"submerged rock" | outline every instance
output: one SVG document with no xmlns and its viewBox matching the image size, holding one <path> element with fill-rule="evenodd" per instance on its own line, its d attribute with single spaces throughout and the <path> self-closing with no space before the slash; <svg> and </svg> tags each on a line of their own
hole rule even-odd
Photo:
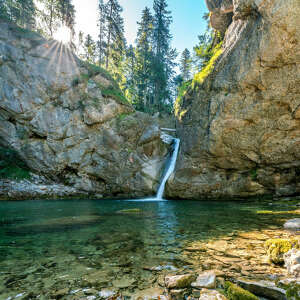
<svg viewBox="0 0 300 300">
<path fill-rule="evenodd" d="M 162 299 L 161 296 L 162 295 L 163 295 L 164 290 L 161 288 L 148 288 L 150 289 L 143 290 L 136 293 L 132 296 L 132 299 L 135 300 L 151 300 Z"/>
<path fill-rule="evenodd" d="M 215 290 L 211 290 L 203 288 L 201 291 L 199 300 L 227 300 L 227 299 L 224 295 L 219 292 Z"/>
<path fill-rule="evenodd" d="M 112 281 L 113 286 L 117 288 L 127 288 L 133 285 L 136 281 L 137 280 L 131 277 L 125 276 L 120 279 L 115 279 L 117 280 Z"/>
<path fill-rule="evenodd" d="M 133 208 L 135 209 L 124 209 L 117 212 L 117 213 L 122 214 L 138 214 L 142 213 L 142 210 L 137 208 Z"/>
</svg>

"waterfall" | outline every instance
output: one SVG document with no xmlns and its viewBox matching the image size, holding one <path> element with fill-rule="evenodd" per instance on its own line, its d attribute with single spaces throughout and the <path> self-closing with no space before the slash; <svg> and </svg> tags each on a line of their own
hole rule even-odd
<svg viewBox="0 0 300 300">
<path fill-rule="evenodd" d="M 166 168 L 166 170 L 161 182 L 158 190 L 156 196 L 156 200 L 162 200 L 163 198 L 165 187 L 165 185 L 170 176 L 173 172 L 175 168 L 177 158 L 179 149 L 180 141 L 180 139 L 174 138 L 173 141 L 173 150 L 170 161 L 169 162 Z"/>
</svg>

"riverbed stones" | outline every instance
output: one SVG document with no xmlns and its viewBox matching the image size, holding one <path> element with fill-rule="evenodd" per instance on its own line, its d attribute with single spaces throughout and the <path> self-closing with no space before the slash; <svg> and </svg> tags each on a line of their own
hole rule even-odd
<svg viewBox="0 0 300 300">
<path fill-rule="evenodd" d="M 192 282 L 191 286 L 194 288 L 199 288 L 197 289 L 206 288 L 210 289 L 216 287 L 216 275 L 214 271 L 208 271 L 206 272 L 200 273 L 196 279 L 196 281 Z"/>
<path fill-rule="evenodd" d="M 160 299 L 164 292 L 165 291 L 161 288 L 157 288 L 153 287 L 154 288 L 150 288 L 140 291 L 136 292 L 132 297 L 132 300 L 153 300 Z"/>
<path fill-rule="evenodd" d="M 165 277 L 165 284 L 168 289 L 178 289 L 190 287 L 192 282 L 195 280 L 196 276 L 193 274 L 186 274 L 184 275 L 170 275 Z"/>
<path fill-rule="evenodd" d="M 90 287 L 94 287 L 103 288 L 107 286 L 108 282 L 110 282 L 111 278 L 107 271 L 105 271 L 99 270 L 101 271 L 94 272 L 90 274 L 83 276 L 82 281 L 82 286 L 84 287 L 88 286 Z"/>
<path fill-rule="evenodd" d="M 224 295 L 219 292 L 215 290 L 211 290 L 203 288 L 201 291 L 200 295 L 199 300 L 227 300 L 227 299 Z"/>
<path fill-rule="evenodd" d="M 128 276 L 123 276 L 122 278 L 118 279 L 112 281 L 113 286 L 116 288 L 121 288 L 119 289 L 127 288 L 133 285 L 136 281 L 137 280 L 133 278 Z"/>
</svg>

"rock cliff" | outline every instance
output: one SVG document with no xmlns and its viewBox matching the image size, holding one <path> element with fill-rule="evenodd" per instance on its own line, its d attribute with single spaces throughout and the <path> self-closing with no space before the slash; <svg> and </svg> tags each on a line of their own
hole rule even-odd
<svg viewBox="0 0 300 300">
<path fill-rule="evenodd" d="M 14 150 L 33 172 L 45 176 L 53 183 L 62 183 L 73 188 L 71 194 L 90 193 L 99 197 L 124 197 L 129 195 L 133 197 L 152 195 L 156 189 L 167 148 L 160 138 L 160 130 L 155 118 L 135 111 L 128 103 L 108 73 L 99 68 L 82 62 L 64 45 L 55 41 L 49 41 L 36 34 L 19 28 L 11 24 L 0 22 L 0 146 Z"/>
<path fill-rule="evenodd" d="M 216 60 L 213 70 L 202 82 L 193 84 L 187 91 L 181 102 L 177 117 L 177 129 L 182 142 L 176 172 L 169 180 L 167 191 L 169 197 L 197 199 L 204 197 L 243 197 L 268 194 L 289 195 L 300 193 L 300 20 L 300 9 L 299 0 L 207 0 L 208 7 L 211 12 L 211 25 L 220 30 L 221 25 L 226 32 L 221 55 Z"/>
</svg>

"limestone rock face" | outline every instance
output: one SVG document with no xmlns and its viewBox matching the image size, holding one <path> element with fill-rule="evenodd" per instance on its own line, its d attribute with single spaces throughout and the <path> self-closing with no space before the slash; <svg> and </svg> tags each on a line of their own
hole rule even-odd
<svg viewBox="0 0 300 300">
<path fill-rule="evenodd" d="M 203 197 L 244 197 L 267 194 L 290 195 L 300 192 L 300 61 L 300 8 L 298 0 L 234 0 L 233 5 L 233 21 L 227 30 L 223 44 L 223 52 L 216 62 L 213 70 L 205 80 L 195 89 L 190 89 L 182 100 L 178 117 L 177 128 L 182 144 L 175 173 L 170 179 L 167 188 L 169 197 L 196 199 Z"/>
<path fill-rule="evenodd" d="M 206 0 L 206 3 L 208 8 L 210 12 L 210 22 L 212 27 L 217 30 L 224 34 L 226 30 L 232 21 L 233 4 L 232 0 Z"/>
<path fill-rule="evenodd" d="M 63 183 L 80 192 L 101 195 L 108 197 L 152 195 L 156 189 L 167 149 L 160 139 L 160 131 L 156 119 L 142 113 L 135 112 L 129 104 L 113 92 L 116 87 L 109 75 L 81 62 L 66 46 L 55 41 L 48 41 L 33 33 L 25 31 L 10 24 L 0 22 L 0 146 L 15 150 L 34 172 L 42 174 L 57 182 Z"/>
</svg>

